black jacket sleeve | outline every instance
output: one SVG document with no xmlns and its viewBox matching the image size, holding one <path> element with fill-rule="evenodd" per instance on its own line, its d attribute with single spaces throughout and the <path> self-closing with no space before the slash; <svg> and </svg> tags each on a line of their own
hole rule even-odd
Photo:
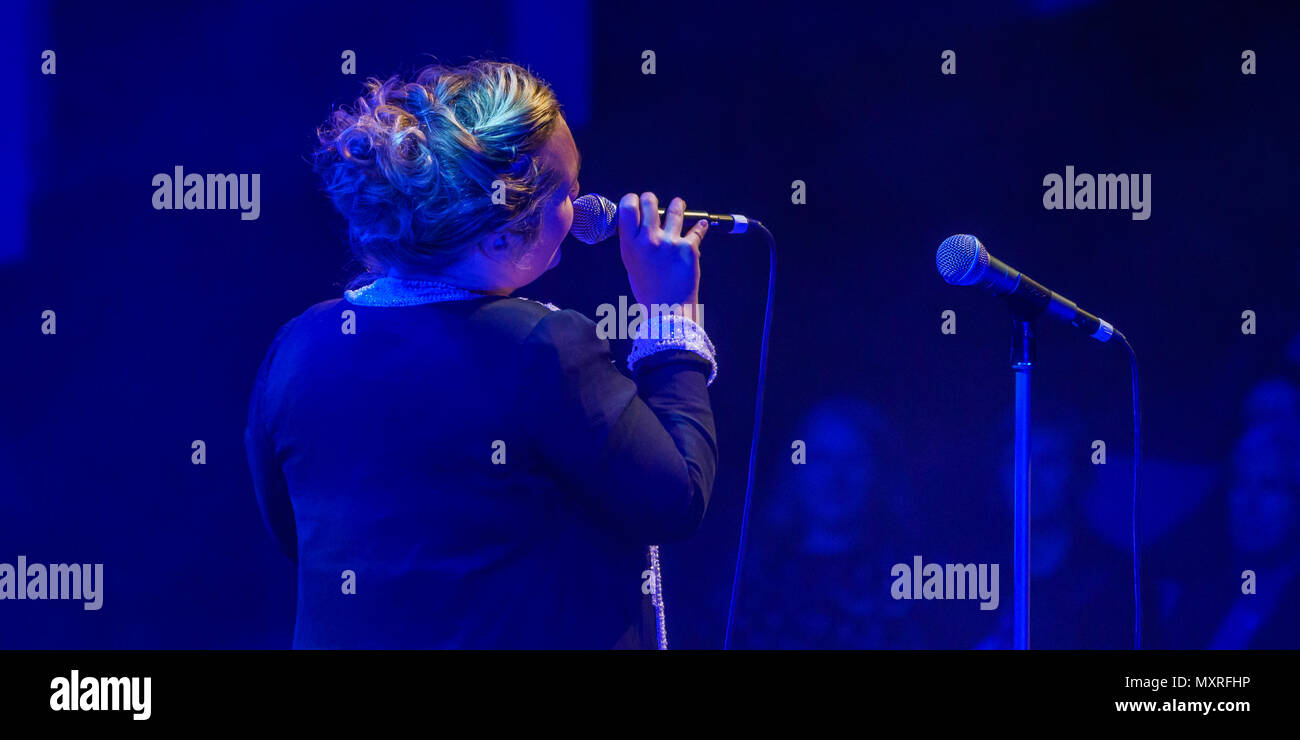
<svg viewBox="0 0 1300 740">
<path fill-rule="evenodd" d="M 646 545 L 683 539 L 696 532 L 708 505 L 717 466 L 716 432 L 706 386 L 711 364 L 689 351 L 664 351 L 638 362 L 636 382 L 626 377 L 613 364 L 608 341 L 597 337 L 595 323 L 576 311 L 558 311 L 543 318 L 527 339 L 536 394 L 532 435 L 545 460 L 570 480 L 579 496 L 629 538 Z"/>
<path fill-rule="evenodd" d="M 267 390 L 269 368 L 278 347 L 293 321 L 279 329 L 259 369 L 251 396 L 244 441 L 257 500 L 265 523 L 283 553 L 296 564 L 298 559 L 296 526 L 292 504 L 283 472 L 267 427 L 269 421 L 265 401 Z"/>
</svg>

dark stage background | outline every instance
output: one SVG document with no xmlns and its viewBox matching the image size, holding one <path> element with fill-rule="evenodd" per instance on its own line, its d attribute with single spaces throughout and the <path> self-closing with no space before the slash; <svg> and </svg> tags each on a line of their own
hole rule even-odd
<svg viewBox="0 0 1300 740">
<path fill-rule="evenodd" d="M 334 105 L 353 102 L 365 77 L 484 55 L 525 63 L 556 86 L 584 157 L 583 189 L 612 196 L 644 190 L 762 219 L 778 236 L 777 296 L 758 480 L 734 644 L 739 647 L 995 647 L 1009 645 L 1012 608 L 1009 325 L 1004 307 L 980 292 L 946 286 L 934 270 L 935 247 L 952 232 L 976 233 L 997 256 L 1117 323 L 1141 358 L 1146 466 L 1141 504 L 1145 645 L 1156 647 L 1296 647 L 1299 590 L 1300 275 L 1290 202 L 1296 186 L 1300 10 L 1281 3 L 1012 2 L 878 5 L 530 3 L 238 2 L 215 4 L 15 4 L 1 44 L 10 136 L 0 209 L 4 400 L 0 414 L 0 561 L 104 563 L 104 608 L 85 612 L 76 602 L 0 602 L 0 648 L 286 648 L 294 621 L 295 573 L 262 527 L 241 442 L 253 375 L 276 329 L 311 304 L 338 296 L 351 273 L 341 224 L 307 164 L 315 129 Z M 1132 644 L 1130 391 L 1124 353 L 1044 323 L 1035 378 L 1034 646 L 1124 648 Z M 712 234 L 705 240 L 702 296 L 722 370 L 712 389 L 723 457 L 711 511 L 693 541 L 663 548 L 670 644 L 683 649 L 721 647 L 743 500 L 767 266 L 763 241 Z M 630 291 L 615 247 L 567 242 L 562 266 L 520 293 L 588 313 Z M 894 601 L 889 567 L 918 555 L 930 563 L 1001 563 L 1001 606 L 982 612 L 975 601 Z M 1141 222 L 1123 211 L 1045 211 L 1042 178 L 1070 165 L 1080 172 L 1151 173 L 1151 218 Z M 261 173 L 260 218 L 243 222 L 235 211 L 156 211 L 151 205 L 154 173 Z M 1244 569 L 1258 573 L 1258 595 L 1241 595 Z M 57 52 L 56 75 L 40 74 L 42 50 Z M 357 76 L 339 71 L 345 49 L 357 52 Z M 207 442 L 207 464 L 190 464 L 194 439 Z M 939 73 L 945 49 L 956 51 L 957 75 Z M 57 311 L 57 335 L 41 334 L 44 310 Z M 1258 74 L 1241 74 L 1244 49 L 1257 53 Z M 791 463 L 793 440 L 807 443 L 807 465 Z M 956 311 L 957 334 L 940 333 L 943 311 Z M 1107 464 L 1092 465 L 1093 440 L 1106 442 Z M 657 74 L 640 73 L 645 49 L 656 52 Z M 807 204 L 792 204 L 792 181 L 806 183 Z M 1256 334 L 1242 333 L 1244 310 L 1256 312 Z"/>
</svg>

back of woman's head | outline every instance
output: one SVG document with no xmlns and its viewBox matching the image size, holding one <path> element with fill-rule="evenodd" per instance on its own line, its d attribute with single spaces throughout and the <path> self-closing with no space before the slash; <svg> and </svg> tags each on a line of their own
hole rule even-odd
<svg viewBox="0 0 1300 740">
<path fill-rule="evenodd" d="M 367 80 L 367 92 L 351 107 L 338 108 L 318 131 L 320 146 L 315 155 L 316 168 L 333 203 L 346 219 L 353 252 L 371 272 L 383 272 L 387 267 L 440 268 L 459 259 L 460 249 L 485 234 L 503 228 L 531 241 L 540 225 L 541 206 L 563 183 L 564 175 L 544 168 L 536 156 L 563 113 L 550 87 L 522 67 L 504 62 L 476 61 L 460 67 L 433 65 L 421 69 L 409 82 L 394 76 L 385 81 Z"/>
</svg>

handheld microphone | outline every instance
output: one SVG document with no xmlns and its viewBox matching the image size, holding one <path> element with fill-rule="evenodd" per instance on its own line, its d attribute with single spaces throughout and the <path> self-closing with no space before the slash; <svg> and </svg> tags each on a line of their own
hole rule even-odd
<svg viewBox="0 0 1300 740">
<path fill-rule="evenodd" d="M 1102 342 L 1107 342 L 1116 332 L 1112 324 L 1080 308 L 1072 301 L 1050 290 L 1028 276 L 993 257 L 977 238 L 968 234 L 958 234 L 945 239 L 939 247 L 936 256 L 936 265 L 941 276 L 948 284 L 961 286 L 976 285 L 1007 299 L 1014 309 L 1030 318 L 1047 315 L 1065 322 Z"/>
<path fill-rule="evenodd" d="M 617 204 L 598 194 L 586 194 L 573 201 L 574 218 L 570 233 L 576 238 L 588 244 L 594 244 L 616 235 L 618 231 L 617 218 Z M 709 221 L 711 227 L 721 224 L 730 224 L 731 230 L 725 233 L 735 234 L 746 233 L 750 221 L 745 216 L 737 214 L 717 214 L 701 211 L 688 210 L 683 213 L 684 222 L 691 222 L 703 219 Z M 661 217 L 666 214 L 666 208 L 661 208 L 657 210 Z"/>
</svg>

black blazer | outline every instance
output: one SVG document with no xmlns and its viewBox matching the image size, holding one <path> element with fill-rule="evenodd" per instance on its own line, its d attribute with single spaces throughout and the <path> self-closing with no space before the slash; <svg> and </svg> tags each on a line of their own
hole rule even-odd
<svg viewBox="0 0 1300 740">
<path fill-rule="evenodd" d="M 245 440 L 256 493 L 266 523 L 286 554 L 298 563 L 298 604 L 293 646 L 303 648 L 573 648 L 652 647 L 655 639 L 642 587 L 647 545 L 683 539 L 696 531 L 708 504 L 717 462 L 715 430 L 707 392 L 708 362 L 688 351 L 664 351 L 638 362 L 635 382 L 619 371 L 588 317 L 519 298 L 488 298 L 400 307 L 357 306 L 337 299 L 313 306 L 279 330 L 263 362 L 252 394 Z M 355 333 L 344 333 L 344 311 L 354 311 Z"/>
</svg>

